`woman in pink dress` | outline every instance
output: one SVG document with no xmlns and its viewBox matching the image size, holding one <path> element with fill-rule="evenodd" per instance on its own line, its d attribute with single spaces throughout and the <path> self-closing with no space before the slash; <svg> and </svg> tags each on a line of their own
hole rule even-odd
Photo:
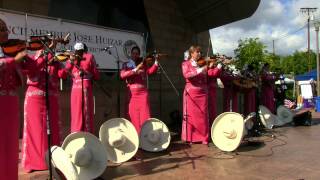
<svg viewBox="0 0 320 180">
<path fill-rule="evenodd" d="M 270 111 L 270 112 L 275 113 L 275 103 L 274 94 L 275 86 L 276 76 L 269 72 L 269 64 L 267 63 L 265 63 L 262 70 L 261 77 L 262 86 L 261 87 L 261 104 L 267 107 Z"/>
<path fill-rule="evenodd" d="M 68 59 L 66 64 L 66 68 L 70 73 L 72 77 L 73 82 L 71 94 L 71 132 L 75 132 L 84 131 L 94 133 L 94 112 L 93 110 L 94 106 L 93 102 L 92 81 L 99 79 L 99 73 L 97 69 L 96 63 L 93 54 L 85 52 L 85 47 L 83 43 L 76 43 L 74 46 L 75 52 L 75 56 L 71 56 L 69 61 Z"/>
<path fill-rule="evenodd" d="M 44 50 L 40 50 L 33 56 L 31 60 L 25 61 L 22 65 L 23 72 L 27 77 L 27 87 L 24 104 L 24 129 L 22 147 L 22 166 L 25 172 L 29 172 L 36 170 L 46 170 L 47 166 L 45 160 L 45 155 L 48 149 L 47 124 L 47 112 L 49 112 L 49 116 L 51 133 L 51 145 L 60 145 L 60 140 L 59 136 L 60 132 L 59 127 L 60 120 L 59 113 L 59 90 L 58 92 L 59 84 L 59 78 L 66 78 L 67 73 L 61 63 L 56 60 L 55 62 L 52 54 L 48 54 L 48 63 L 43 53 Z M 46 72 L 45 68 L 47 62 L 48 64 L 48 80 L 49 107 L 46 106 Z"/>
<path fill-rule="evenodd" d="M 182 140 L 189 142 L 201 142 L 204 144 L 208 144 L 209 131 L 208 108 L 208 86 L 207 81 L 208 77 L 216 76 L 216 74 L 220 71 L 221 65 L 217 68 L 220 69 L 211 68 L 214 64 L 210 63 L 209 67 L 205 66 L 201 67 L 196 63 L 200 57 L 200 46 L 191 46 L 189 49 L 189 59 L 182 63 L 182 69 L 183 75 L 186 81 L 183 98 L 183 115 L 182 132 L 181 136 Z"/>
<path fill-rule="evenodd" d="M 21 80 L 19 68 L 19 63 L 23 60 L 26 55 L 26 51 L 19 52 L 15 57 L 11 57 L 4 55 L 2 47 L 0 47 L 0 113 L 0 145 L 0 179 L 18 180 L 18 165 L 19 143 L 19 98 L 17 92 L 18 87 L 21 86 Z M 0 43 L 5 43 L 8 39 L 8 30 L 5 22 L 0 19 Z"/>
<path fill-rule="evenodd" d="M 250 88 L 244 88 L 244 105 L 245 103 L 244 114 L 245 116 L 253 112 L 256 112 L 257 108 L 257 104 L 256 100 L 257 94 L 257 87 L 256 82 L 257 76 L 253 66 L 250 63 L 247 68 L 243 73 L 245 78 L 248 80 L 248 83 L 251 83 L 249 87 Z"/>
<path fill-rule="evenodd" d="M 217 106 L 217 96 L 216 92 L 217 86 L 217 78 L 220 76 L 221 72 L 221 68 L 219 64 L 216 68 L 213 68 L 212 72 L 212 76 L 208 77 L 208 106 L 209 122 L 209 126 L 210 128 L 213 123 L 213 122 L 217 115 L 216 104 Z M 217 67 L 219 66 L 220 68 Z"/>
<path fill-rule="evenodd" d="M 233 83 L 233 80 L 239 79 L 233 75 L 231 71 L 230 73 L 228 70 L 221 72 L 221 79 L 224 85 L 223 92 L 223 112 L 238 112 L 238 93 L 236 87 Z"/>
<path fill-rule="evenodd" d="M 147 76 L 156 73 L 158 68 L 158 63 L 156 60 L 151 67 L 147 67 L 147 65 L 142 61 L 141 63 L 140 52 L 140 48 L 136 46 L 131 49 L 131 58 L 128 62 L 124 63 L 122 69 L 120 73 L 120 77 L 125 80 L 127 85 L 128 91 L 128 97 L 129 101 L 128 108 L 128 115 L 131 121 L 135 127 L 138 133 L 140 133 L 141 127 L 146 120 L 150 118 L 150 109 L 148 96 L 149 96 L 147 87 L 146 82 Z"/>
</svg>

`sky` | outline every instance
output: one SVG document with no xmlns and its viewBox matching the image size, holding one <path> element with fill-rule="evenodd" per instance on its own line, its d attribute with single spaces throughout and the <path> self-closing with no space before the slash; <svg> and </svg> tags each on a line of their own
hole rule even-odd
<svg viewBox="0 0 320 180">
<path fill-rule="evenodd" d="M 232 23 L 219 27 L 210 30 L 210 34 L 214 53 L 225 54 L 229 56 L 234 56 L 234 49 L 237 48 L 239 39 L 254 38 L 258 37 L 262 43 L 266 46 L 268 51 L 272 53 L 272 41 L 275 40 L 275 53 L 279 55 L 285 55 L 292 54 L 295 50 L 303 51 L 307 51 L 307 15 L 300 12 L 300 8 L 309 7 L 318 9 L 313 15 L 313 19 L 320 21 L 320 0 L 261 0 L 261 3 L 255 13 L 249 18 Z M 310 48 L 315 51 L 316 44 L 314 21 L 311 21 L 310 26 Z"/>
</svg>

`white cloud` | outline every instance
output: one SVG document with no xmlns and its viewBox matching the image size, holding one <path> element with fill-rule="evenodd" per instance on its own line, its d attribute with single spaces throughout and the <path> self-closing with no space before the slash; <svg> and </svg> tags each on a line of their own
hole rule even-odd
<svg viewBox="0 0 320 180">
<path fill-rule="evenodd" d="M 260 5 L 254 15 L 250 18 L 233 23 L 210 30 L 210 32 L 213 44 L 213 49 L 215 53 L 223 53 L 229 55 L 233 55 L 234 49 L 236 49 L 238 44 L 238 40 L 252 37 L 253 38 L 257 37 L 267 46 L 267 50 L 271 52 L 272 50 L 272 40 L 276 38 L 275 45 L 276 53 L 281 55 L 290 54 L 296 50 L 307 50 L 307 27 L 297 32 L 297 30 L 307 23 L 306 16 L 300 12 L 300 8 L 305 7 L 315 7 L 320 8 L 320 2 L 319 0 L 261 0 Z M 311 40 L 311 49 L 315 49 L 315 34 L 313 26 L 311 22 L 310 36 Z M 315 19 L 320 19 L 320 9 L 315 14 Z"/>
</svg>

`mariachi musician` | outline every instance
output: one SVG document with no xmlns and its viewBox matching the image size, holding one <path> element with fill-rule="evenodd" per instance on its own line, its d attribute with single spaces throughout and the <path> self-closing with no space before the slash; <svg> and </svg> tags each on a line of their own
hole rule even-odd
<svg viewBox="0 0 320 180">
<path fill-rule="evenodd" d="M 244 79 L 244 83 L 240 85 L 242 86 L 244 90 L 244 100 L 245 106 L 244 111 L 244 115 L 247 115 L 253 112 L 256 112 L 257 108 L 257 104 L 256 99 L 258 85 L 257 84 L 258 80 L 257 79 L 257 73 L 256 73 L 252 64 L 249 64 L 242 73 Z"/>
<path fill-rule="evenodd" d="M 14 56 L 10 56 L 6 55 L 4 50 L 3 43 L 6 43 L 8 40 L 8 35 L 9 31 L 5 22 L 0 19 L 0 86 L 0 124 L 1 122 L 0 131 L 0 145 L 1 143 L 0 152 L 0 179 L 18 180 L 18 165 L 19 143 L 19 99 L 17 89 L 21 86 L 22 82 L 21 72 L 19 69 L 19 64 L 23 61 L 27 54 L 26 51 L 19 52 Z"/>
<path fill-rule="evenodd" d="M 276 77 L 275 74 L 274 74 L 269 71 L 269 67 L 270 67 L 269 63 L 265 63 L 262 68 L 261 75 L 261 84 L 262 82 L 261 89 L 261 104 L 265 106 L 273 113 L 275 113 L 275 103 L 274 94 Z"/>
<path fill-rule="evenodd" d="M 189 53 L 188 60 L 185 60 L 182 64 L 182 69 L 183 75 L 186 81 L 183 98 L 183 115 L 182 132 L 181 136 L 182 140 L 192 143 L 195 142 L 200 142 L 203 144 L 208 144 L 209 138 L 208 104 L 208 86 L 207 81 L 208 77 L 218 76 L 217 75 L 221 70 L 221 64 L 214 68 L 213 68 L 213 62 L 209 63 L 209 66 L 201 56 L 200 52 L 201 48 L 198 46 L 191 46 L 189 49 Z"/>
<path fill-rule="evenodd" d="M 212 59 L 216 65 L 211 67 L 210 76 L 208 76 L 208 105 L 209 123 L 209 127 L 211 127 L 215 118 L 216 118 L 217 114 L 216 106 L 217 102 L 217 96 L 216 92 L 217 86 L 217 78 L 221 77 L 222 71 L 221 64 L 222 63 L 226 63 L 226 57 L 224 56 L 220 56 L 216 55 L 209 58 Z M 217 63 L 220 62 L 222 62 L 221 63 Z"/>
<path fill-rule="evenodd" d="M 86 52 L 85 45 L 81 42 L 77 42 L 74 46 L 75 53 L 70 54 L 70 58 L 66 64 L 66 69 L 69 71 L 73 81 L 71 95 L 71 132 L 75 132 L 84 131 L 92 133 L 94 132 L 94 110 L 92 84 L 92 80 L 99 80 L 99 74 L 95 60 L 93 54 Z"/>
<path fill-rule="evenodd" d="M 140 56 L 140 49 L 137 45 L 131 49 L 131 57 L 128 62 L 124 63 L 121 70 L 120 75 L 121 79 L 126 80 L 128 91 L 128 99 L 127 114 L 130 120 L 136 129 L 139 134 L 143 124 L 146 120 L 150 118 L 149 93 L 147 87 L 147 76 L 156 73 L 158 68 L 158 62 L 156 58 L 154 62 L 153 61 L 150 67 L 148 67 L 146 62 L 147 58 L 143 60 Z"/>
<path fill-rule="evenodd" d="M 223 112 L 239 112 L 238 107 L 238 90 L 239 90 L 235 84 L 234 86 L 234 81 L 237 80 L 239 80 L 239 77 L 232 72 L 227 66 L 222 72 L 220 77 L 224 85 L 223 92 Z"/>
<path fill-rule="evenodd" d="M 37 51 L 31 59 L 22 63 L 22 68 L 24 73 L 27 77 L 27 89 L 25 94 L 24 111 L 24 129 L 22 145 L 22 166 L 25 172 L 30 172 L 34 170 L 44 170 L 48 169 L 45 159 L 45 155 L 48 149 L 47 128 L 47 112 L 49 112 L 50 127 L 51 135 L 51 145 L 60 145 L 60 126 L 59 128 L 60 120 L 59 114 L 60 109 L 59 102 L 59 78 L 65 79 L 67 76 L 67 72 L 64 68 L 63 64 L 56 59 L 55 60 L 54 54 L 49 53 L 45 55 L 45 48 L 40 49 L 42 50 Z M 54 39 L 47 41 L 49 48 L 54 49 L 56 45 L 57 41 Z M 47 108 L 46 99 L 46 85 L 48 85 L 49 103 Z M 48 83 L 46 79 L 46 64 L 48 69 Z"/>
</svg>

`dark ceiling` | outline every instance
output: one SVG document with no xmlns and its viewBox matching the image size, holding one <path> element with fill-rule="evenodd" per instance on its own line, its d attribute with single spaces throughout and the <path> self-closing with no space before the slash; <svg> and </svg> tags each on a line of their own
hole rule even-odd
<svg viewBox="0 0 320 180">
<path fill-rule="evenodd" d="M 147 17 L 145 11 L 144 2 L 149 0 L 86 0 L 88 1 L 80 0 L 50 0 L 49 11 L 49 16 L 57 17 L 95 24 L 104 26 L 141 32 L 145 32 L 149 30 Z M 249 17 L 254 13 L 260 4 L 260 0 L 175 0 L 186 21 L 190 23 L 195 32 L 201 32 L 239 20 Z"/>
<path fill-rule="evenodd" d="M 194 29 L 195 32 L 200 32 L 214 28 L 220 26 L 246 18 L 250 17 L 256 10 L 260 4 L 260 0 L 177 0 L 179 6 L 185 18 L 191 25 Z"/>
</svg>

